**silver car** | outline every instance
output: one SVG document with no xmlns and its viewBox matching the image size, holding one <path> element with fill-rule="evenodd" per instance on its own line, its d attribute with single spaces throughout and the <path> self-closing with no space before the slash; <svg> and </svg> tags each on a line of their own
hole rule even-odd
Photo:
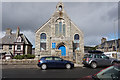
<svg viewBox="0 0 120 80">
<path fill-rule="evenodd" d="M 96 68 L 98 66 L 109 66 L 114 64 L 118 64 L 120 61 L 119 61 L 116 59 L 107 57 L 106 55 L 102 53 L 99 53 L 95 54 L 91 53 L 89 54 L 85 54 L 83 58 L 83 62 L 82 63 L 86 66 L 91 66 L 92 68 Z"/>
</svg>

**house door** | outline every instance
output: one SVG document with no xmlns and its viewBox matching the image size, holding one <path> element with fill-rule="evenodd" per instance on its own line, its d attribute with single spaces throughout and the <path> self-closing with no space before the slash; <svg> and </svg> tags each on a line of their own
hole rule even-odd
<svg viewBox="0 0 120 80">
<path fill-rule="evenodd" d="M 66 56 L 66 50 L 65 46 L 61 46 L 60 45 L 59 50 L 61 50 L 61 56 Z"/>
</svg>

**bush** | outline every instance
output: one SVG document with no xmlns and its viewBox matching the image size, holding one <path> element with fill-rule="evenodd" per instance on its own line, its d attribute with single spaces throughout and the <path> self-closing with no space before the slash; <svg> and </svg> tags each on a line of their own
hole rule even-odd
<svg viewBox="0 0 120 80">
<path fill-rule="evenodd" d="M 17 55 L 12 58 L 14 59 L 34 59 L 35 57 L 35 55 L 29 54 L 25 55 Z"/>
<path fill-rule="evenodd" d="M 12 58 L 14 59 L 23 59 L 23 56 L 21 55 L 17 55 Z"/>
</svg>

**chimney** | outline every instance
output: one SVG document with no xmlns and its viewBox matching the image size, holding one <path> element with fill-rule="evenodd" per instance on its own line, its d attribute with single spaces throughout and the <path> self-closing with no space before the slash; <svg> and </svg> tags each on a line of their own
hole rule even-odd
<svg viewBox="0 0 120 80">
<path fill-rule="evenodd" d="M 19 37 L 20 31 L 19 27 L 17 27 L 16 36 L 16 38 Z"/>
<path fill-rule="evenodd" d="M 11 35 L 12 34 L 12 30 L 9 28 L 7 28 L 6 31 L 6 35 Z"/>
<path fill-rule="evenodd" d="M 101 42 L 101 44 L 105 42 L 106 40 L 106 38 L 102 37 Z"/>
</svg>

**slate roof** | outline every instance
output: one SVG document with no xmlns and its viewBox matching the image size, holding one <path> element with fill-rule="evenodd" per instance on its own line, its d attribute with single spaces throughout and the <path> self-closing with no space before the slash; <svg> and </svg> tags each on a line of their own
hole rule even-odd
<svg viewBox="0 0 120 80">
<path fill-rule="evenodd" d="M 1 43 L 0 44 L 14 44 L 15 41 L 16 43 L 16 35 L 17 34 L 13 33 L 10 35 L 6 35 L 2 38 L 0 40 L 1 41 L 3 42 Z M 20 35 L 21 37 L 23 42 L 28 45 L 32 45 L 30 41 L 27 39 L 25 35 L 21 34 Z"/>
<path fill-rule="evenodd" d="M 100 44 L 102 49 L 103 47 L 104 49 L 106 42 L 108 46 L 110 48 L 112 48 L 112 45 L 115 44 L 115 40 L 111 40 L 109 41 L 105 41 L 104 43 Z M 117 38 L 116 42 L 117 44 L 117 49 L 119 47 L 118 40 Z"/>
</svg>

